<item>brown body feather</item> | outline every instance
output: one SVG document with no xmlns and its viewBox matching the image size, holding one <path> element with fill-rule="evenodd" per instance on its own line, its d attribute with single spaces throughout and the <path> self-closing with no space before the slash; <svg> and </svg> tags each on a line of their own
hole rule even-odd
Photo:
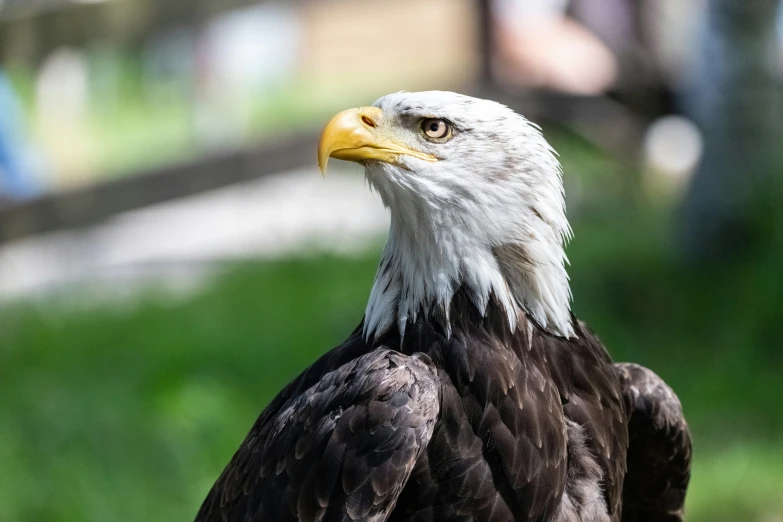
<svg viewBox="0 0 783 522">
<path fill-rule="evenodd" d="M 492 303 L 486 316 L 480 316 L 463 290 L 454 297 L 449 313 L 450 335 L 436 316 L 407 325 L 403 339 L 395 328 L 370 344 L 363 342 L 359 327 L 345 343 L 324 355 L 290 384 L 269 405 L 210 492 L 196 518 L 197 522 L 309 521 L 472 521 L 476 522 L 674 520 L 681 512 L 690 454 L 690 440 L 680 414 L 663 424 L 652 418 L 663 411 L 671 417 L 681 410 L 657 402 L 673 400 L 654 390 L 648 395 L 631 385 L 635 376 L 614 365 L 598 339 L 582 324 L 574 320 L 575 338 L 554 337 L 526 318 L 510 331 L 506 316 Z M 645 477 L 666 490 L 655 493 L 667 502 L 665 509 L 653 510 L 643 491 Z M 633 485 L 624 487 L 630 426 Z M 623 503 L 633 510 L 634 516 L 623 516 Z"/>
</svg>

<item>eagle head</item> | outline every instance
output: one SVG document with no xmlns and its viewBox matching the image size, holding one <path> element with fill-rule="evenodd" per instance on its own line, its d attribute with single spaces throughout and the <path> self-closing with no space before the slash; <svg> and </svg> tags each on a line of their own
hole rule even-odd
<svg viewBox="0 0 783 522">
<path fill-rule="evenodd" d="M 565 212 L 561 167 L 555 154 L 538 127 L 502 104 L 449 92 L 433 91 L 412 93 L 400 92 L 382 97 L 370 107 L 351 108 L 336 115 L 324 129 L 318 149 L 319 166 L 324 173 L 329 156 L 364 164 L 366 181 L 378 193 L 391 215 L 390 233 L 365 313 L 365 336 L 372 339 L 396 323 L 404 334 L 406 322 L 433 315 L 436 307 L 448 321 L 453 295 L 464 287 L 480 312 L 485 315 L 493 298 L 508 317 L 509 326 L 515 329 L 521 312 L 554 335 L 571 336 L 573 331 L 564 245 L 571 233 Z"/>
</svg>

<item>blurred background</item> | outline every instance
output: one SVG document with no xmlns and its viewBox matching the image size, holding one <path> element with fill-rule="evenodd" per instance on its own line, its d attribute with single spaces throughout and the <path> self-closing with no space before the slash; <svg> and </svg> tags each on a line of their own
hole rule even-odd
<svg viewBox="0 0 783 522">
<path fill-rule="evenodd" d="M 315 149 L 318 132 L 330 115 L 398 90 L 448 89 L 502 101 L 540 124 L 564 163 L 569 216 L 576 235 L 568 249 L 575 313 L 594 328 L 617 360 L 632 360 L 654 369 L 677 390 L 694 434 L 694 466 L 686 513 L 690 521 L 783 521 L 783 341 L 780 333 L 783 310 L 783 105 L 783 19 L 779 0 L 303 0 L 294 2 L 238 0 L 0 0 L 0 521 L 191 520 L 209 488 L 270 398 L 311 361 L 344 339 L 361 318 L 389 221 L 380 201 L 366 190 L 359 166 L 335 162 L 326 181 L 316 172 Z"/>
</svg>

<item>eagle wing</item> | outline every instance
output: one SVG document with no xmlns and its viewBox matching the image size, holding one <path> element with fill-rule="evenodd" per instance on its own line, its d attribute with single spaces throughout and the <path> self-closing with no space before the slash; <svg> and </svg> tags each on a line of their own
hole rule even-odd
<svg viewBox="0 0 783 522">
<path fill-rule="evenodd" d="M 690 476 L 691 439 L 679 399 L 668 385 L 652 371 L 636 364 L 619 363 L 614 365 L 619 378 L 629 417 L 629 446 L 627 458 L 627 469 L 623 489 L 623 511 L 622 520 L 626 522 L 647 521 L 665 521 L 678 522 L 682 520 L 685 496 Z"/>
<path fill-rule="evenodd" d="M 275 409 L 273 414 L 263 414 L 210 492 L 196 518 L 196 522 L 309 521 L 383 521 L 390 513 L 418 458 L 430 440 L 439 411 L 440 389 L 436 375 L 426 356 L 406 356 L 390 350 L 380 349 L 356 358 L 325 374 L 315 384 L 291 396 L 281 404 L 276 401 L 269 407 Z"/>
</svg>

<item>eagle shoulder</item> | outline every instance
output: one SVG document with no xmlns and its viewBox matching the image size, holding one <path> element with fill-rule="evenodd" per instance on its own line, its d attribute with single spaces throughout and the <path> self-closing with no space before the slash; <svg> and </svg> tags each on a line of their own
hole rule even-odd
<svg viewBox="0 0 783 522">
<path fill-rule="evenodd" d="M 691 447 L 691 436 L 678 398 L 672 389 L 657 375 L 647 368 L 631 363 L 616 363 L 614 367 L 619 379 L 628 414 L 629 447 L 627 461 L 627 470 L 623 490 L 623 521 L 643 520 L 676 522 L 682 520 L 685 497 L 690 475 Z"/>
<path fill-rule="evenodd" d="M 270 405 L 275 410 L 271 415 L 265 411 L 210 492 L 196 518 L 196 522 L 217 521 L 255 521 L 384 520 L 393 507 L 419 456 L 430 440 L 439 411 L 440 388 L 436 374 L 426 355 L 407 356 L 388 349 L 377 349 L 352 360 L 324 374 L 312 385 Z M 302 387 L 295 381 L 294 388 Z"/>
</svg>

